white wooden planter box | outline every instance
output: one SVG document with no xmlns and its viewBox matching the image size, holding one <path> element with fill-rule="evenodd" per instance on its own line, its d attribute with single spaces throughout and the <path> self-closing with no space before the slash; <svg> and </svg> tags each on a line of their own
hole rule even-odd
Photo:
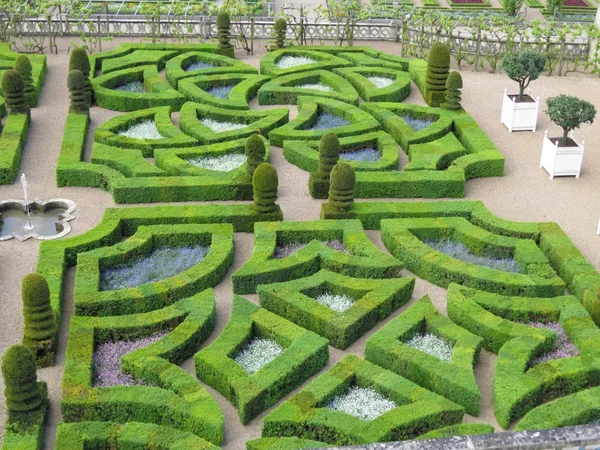
<svg viewBox="0 0 600 450">
<path fill-rule="evenodd" d="M 539 97 L 536 98 L 534 102 L 515 102 L 516 96 L 510 97 L 504 89 L 501 118 L 501 122 L 507 127 L 510 132 L 515 131 L 536 131 L 537 122 L 537 118 L 539 110 Z"/>
<path fill-rule="evenodd" d="M 575 142 L 573 136 L 572 132 L 569 137 L 578 145 L 575 147 L 561 147 L 557 144 L 555 144 L 548 138 L 546 130 L 544 138 L 540 163 L 540 167 L 545 169 L 549 174 L 549 178 L 552 179 L 556 176 L 574 176 L 579 179 L 582 164 L 584 149 L 584 140 L 580 143 Z"/>
</svg>

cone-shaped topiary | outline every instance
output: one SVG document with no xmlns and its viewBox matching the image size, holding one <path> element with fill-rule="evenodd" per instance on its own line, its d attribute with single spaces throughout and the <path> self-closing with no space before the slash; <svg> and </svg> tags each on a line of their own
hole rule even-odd
<svg viewBox="0 0 600 450">
<path fill-rule="evenodd" d="M 460 73 L 454 71 L 450 73 L 446 82 L 446 101 L 440 106 L 443 108 L 449 110 L 456 111 L 462 109 L 461 102 L 462 98 L 460 89 L 462 89 L 463 85 L 463 81 Z"/>
<path fill-rule="evenodd" d="M 332 208 L 341 212 L 347 212 L 354 201 L 354 194 L 356 179 L 355 173 L 353 167 L 349 164 L 343 161 L 337 163 L 331 172 L 330 184 L 328 201 Z"/>
<path fill-rule="evenodd" d="M 33 353 L 26 347 L 22 345 L 12 345 L 6 352 L 2 360 L 2 371 L 5 387 L 6 406 L 9 412 L 25 412 L 33 410 L 41 405 L 43 401 L 42 393 L 37 382 L 36 363 Z"/>
<path fill-rule="evenodd" d="M 429 106 L 439 107 L 441 103 L 445 101 L 446 83 L 449 74 L 450 62 L 450 51 L 447 45 L 440 43 L 435 43 L 431 48 L 428 56 L 427 69 L 425 81 L 425 100 Z"/>
<path fill-rule="evenodd" d="M 89 99 L 86 91 L 84 75 L 78 70 L 71 70 L 68 75 L 68 87 L 70 94 L 70 113 L 87 114 L 89 110 Z"/>
<path fill-rule="evenodd" d="M 231 43 L 230 22 L 230 18 L 229 14 L 225 9 L 221 9 L 217 16 L 217 26 L 218 48 L 217 53 L 221 55 L 233 58 L 234 56 L 234 48 Z"/>
<path fill-rule="evenodd" d="M 90 77 L 91 68 L 89 58 L 87 52 L 82 48 L 75 48 L 71 54 L 69 62 L 69 71 L 75 70 L 79 70 L 83 74 L 85 82 L 85 88 L 88 98 L 88 102 L 91 106 L 92 92 L 92 88 L 91 84 Z"/>
<path fill-rule="evenodd" d="M 35 273 L 30 273 L 23 279 L 22 288 L 23 312 L 25 325 L 24 330 L 23 344 L 32 350 L 38 358 L 42 357 L 52 349 L 53 340 L 56 333 L 57 327 L 55 315 L 50 305 L 50 293 L 47 281 L 43 275 Z"/>
<path fill-rule="evenodd" d="M 32 66 L 30 61 L 28 57 L 24 55 L 19 55 L 15 62 L 15 70 L 22 76 L 24 84 L 24 94 L 27 102 L 30 107 L 35 107 L 37 102 L 36 99 L 36 93 L 35 88 L 33 84 L 32 71 Z"/>
<path fill-rule="evenodd" d="M 10 114 L 27 114 L 29 111 L 29 107 L 24 94 L 24 82 L 22 76 L 15 70 L 7 70 L 4 74 L 2 80 L 2 87 L 6 105 L 10 110 Z"/>
<path fill-rule="evenodd" d="M 276 20 L 274 25 L 272 37 L 274 38 L 275 48 L 280 49 L 285 46 L 285 41 L 287 29 L 287 23 L 284 18 L 280 18 Z"/>
<path fill-rule="evenodd" d="M 247 158 L 246 165 L 248 177 L 252 178 L 256 169 L 260 164 L 264 162 L 265 158 L 266 150 L 264 142 L 257 133 L 249 137 L 246 141 L 245 146 L 245 154 Z"/>
<path fill-rule="evenodd" d="M 275 212 L 279 209 L 276 203 L 278 192 L 278 176 L 275 168 L 269 163 L 263 162 L 255 169 L 253 177 L 254 209 L 259 214 L 266 214 Z"/>
<path fill-rule="evenodd" d="M 332 133 L 328 133 L 321 138 L 319 148 L 319 159 L 318 168 L 316 172 L 310 174 L 309 187 L 311 194 L 314 198 L 326 198 L 329 191 L 329 182 L 331 170 L 338 162 L 341 149 L 339 140 L 336 135 Z"/>
</svg>

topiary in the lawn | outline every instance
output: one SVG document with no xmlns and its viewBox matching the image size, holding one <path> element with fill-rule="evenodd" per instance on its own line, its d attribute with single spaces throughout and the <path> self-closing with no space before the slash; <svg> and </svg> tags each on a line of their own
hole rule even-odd
<svg viewBox="0 0 600 450">
<path fill-rule="evenodd" d="M 441 103 L 445 101 L 446 83 L 449 74 L 450 62 L 450 51 L 448 46 L 442 43 L 435 43 L 431 48 L 428 56 L 427 67 L 425 82 L 425 100 L 429 106 L 439 107 Z"/>
<path fill-rule="evenodd" d="M 353 203 L 356 179 L 355 173 L 353 167 L 346 162 L 341 162 L 337 163 L 331 172 L 330 184 L 328 201 L 331 207 L 340 212 L 347 212 Z"/>
<path fill-rule="evenodd" d="M 272 35 L 274 39 L 275 48 L 280 49 L 285 46 L 285 42 L 287 27 L 287 23 L 284 18 L 280 18 L 275 21 Z"/>
<path fill-rule="evenodd" d="M 68 75 L 68 87 L 70 94 L 70 107 L 69 111 L 72 113 L 83 114 L 87 114 L 89 110 L 89 101 L 85 85 L 85 78 L 81 71 L 77 70 L 71 70 Z"/>
<path fill-rule="evenodd" d="M 92 88 L 90 78 L 90 74 L 91 68 L 89 58 L 87 52 L 82 48 L 75 48 L 71 54 L 69 62 L 69 71 L 75 70 L 79 70 L 83 74 L 85 82 L 85 88 L 88 98 L 88 103 L 91 104 L 92 94 Z"/>
<path fill-rule="evenodd" d="M 268 214 L 278 211 L 278 207 L 276 204 L 278 193 L 278 176 L 275 168 L 269 163 L 263 162 L 255 169 L 253 177 L 253 194 L 254 202 L 253 207 L 256 213 L 261 214 Z"/>
<path fill-rule="evenodd" d="M 221 55 L 226 56 L 233 58 L 234 56 L 234 48 L 231 43 L 230 22 L 230 18 L 229 14 L 225 9 L 221 9 L 217 16 L 217 26 L 218 48 L 217 53 Z"/>
<path fill-rule="evenodd" d="M 24 278 L 22 284 L 22 293 L 24 324 L 24 331 L 23 344 L 33 351 L 37 358 L 41 358 L 51 350 L 53 346 L 53 340 L 56 333 L 57 327 L 55 315 L 50 304 L 50 293 L 47 281 L 43 275 L 36 273 L 31 273 Z"/>
<path fill-rule="evenodd" d="M 24 92 L 25 98 L 27 102 L 30 107 L 34 107 L 36 104 L 36 93 L 35 88 L 33 84 L 32 71 L 32 66 L 30 61 L 28 57 L 24 55 L 19 55 L 15 61 L 15 70 L 20 74 L 23 79 L 24 85 Z"/>
<path fill-rule="evenodd" d="M 264 162 L 265 158 L 266 150 L 264 142 L 257 133 L 249 137 L 246 141 L 245 146 L 245 154 L 247 158 L 246 164 L 247 164 L 246 168 L 248 176 L 252 179 L 253 176 L 256 169 L 260 164 Z"/>
<path fill-rule="evenodd" d="M 309 187 L 311 194 L 314 198 L 326 198 L 329 191 L 329 182 L 332 169 L 338 163 L 340 155 L 341 148 L 339 140 L 334 133 L 329 133 L 324 135 L 321 139 L 319 147 L 319 159 L 317 171 L 310 174 Z"/>
<path fill-rule="evenodd" d="M 36 363 L 33 353 L 26 347 L 22 345 L 13 345 L 5 353 L 2 360 L 2 373 L 4 380 L 5 388 L 4 392 L 6 400 L 6 406 L 9 412 L 25 412 L 33 410 L 40 406 L 43 401 L 42 393 L 37 382 Z"/>
<path fill-rule="evenodd" d="M 454 71 L 450 73 L 446 82 L 446 101 L 440 106 L 443 108 L 448 110 L 457 111 L 462 109 L 461 102 L 461 90 L 459 90 L 463 88 L 463 81 L 460 73 Z"/>
<path fill-rule="evenodd" d="M 2 87 L 6 105 L 9 109 L 11 114 L 27 114 L 29 111 L 29 107 L 24 94 L 24 82 L 22 76 L 15 70 L 10 69 L 4 72 L 2 80 Z"/>
</svg>

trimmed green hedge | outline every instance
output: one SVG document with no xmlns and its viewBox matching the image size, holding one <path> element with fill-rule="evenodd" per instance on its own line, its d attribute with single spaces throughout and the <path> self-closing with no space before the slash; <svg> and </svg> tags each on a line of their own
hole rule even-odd
<svg viewBox="0 0 600 450">
<path fill-rule="evenodd" d="M 177 56 L 178 52 L 174 50 L 162 50 L 152 48 L 148 49 L 136 49 L 126 54 L 111 58 L 105 58 L 101 60 L 101 69 L 103 74 L 106 74 L 120 70 L 141 66 L 152 65 L 156 67 L 158 71 L 162 70 L 165 66 L 166 62 L 173 57 Z"/>
<path fill-rule="evenodd" d="M 295 437 L 286 437 L 282 438 L 261 438 L 249 441 L 246 442 L 246 450 L 299 450 L 315 448 L 326 448 L 330 445 L 324 443 L 315 441 L 308 439 L 303 439 Z"/>
<path fill-rule="evenodd" d="M 492 425 L 479 423 L 463 423 L 461 424 L 453 425 L 426 433 L 418 437 L 419 440 L 430 439 L 450 438 L 457 436 L 467 436 L 489 434 L 494 433 L 494 428 Z"/>
<path fill-rule="evenodd" d="M 328 269 L 344 275 L 361 278 L 373 278 L 378 279 L 398 276 L 402 266 L 397 260 L 378 249 L 367 237 L 359 221 L 351 220 L 330 220 L 332 221 L 275 222 L 256 224 L 254 229 L 255 243 L 253 252 L 249 260 L 231 276 L 236 294 L 254 294 L 258 285 L 286 281 L 311 275 L 322 269 Z M 272 257 L 278 245 L 305 243 L 307 244 L 292 255 L 279 259 Z M 349 254 L 328 248 L 322 241 L 340 240 Z"/>
<path fill-rule="evenodd" d="M 220 335 L 211 345 L 197 353 L 194 358 L 198 378 L 218 391 L 233 403 L 237 409 L 242 423 L 246 424 L 261 412 L 268 408 L 320 370 L 326 365 L 329 357 L 327 340 L 251 303 L 243 297 L 234 297 L 232 314 L 228 324 Z M 285 349 L 273 360 L 250 375 L 234 358 L 254 338 L 272 339 Z"/>
<path fill-rule="evenodd" d="M 287 282 L 261 285 L 257 289 L 261 306 L 291 321 L 328 339 L 330 345 L 344 350 L 378 323 L 410 300 L 415 282 L 414 278 L 386 279 L 385 284 L 379 280 L 361 279 L 349 277 L 325 270 L 322 270 L 312 276 Z M 349 296 L 355 300 L 351 307 L 343 312 L 338 312 L 318 302 L 315 298 L 325 293 Z"/>
<path fill-rule="evenodd" d="M 43 400 L 40 406 L 31 411 L 21 412 L 7 410 L 7 416 L 2 445 L 1 450 L 40 450 L 44 448 L 44 433 L 49 405 L 48 394 L 48 390 L 46 382 L 38 382 L 39 389 Z"/>
<path fill-rule="evenodd" d="M 410 171 L 445 170 L 451 165 L 453 161 L 467 153 L 466 150 L 458 140 L 453 133 L 449 133 L 444 136 L 431 142 L 411 145 L 409 149 L 409 157 L 410 163 L 403 167 L 403 170 Z"/>
<path fill-rule="evenodd" d="M 317 70 L 330 70 L 337 67 L 342 67 L 349 66 L 353 63 L 345 59 L 326 53 L 314 50 L 307 50 L 303 48 L 286 48 L 267 53 L 260 61 L 260 73 L 274 77 L 288 75 L 293 73 Z M 285 57 L 302 57 L 312 59 L 314 63 L 305 64 L 282 69 L 276 66 L 280 59 Z"/>
<path fill-rule="evenodd" d="M 35 99 L 35 104 L 32 106 L 37 106 L 41 89 L 44 83 L 47 69 L 47 62 L 46 55 L 40 54 L 26 54 L 32 66 L 32 74 L 33 84 L 36 92 Z M 5 70 L 14 69 L 15 61 L 20 54 L 10 50 L 11 43 L 0 43 L 0 80 Z M 2 88 L 0 85 L 0 96 L 3 96 Z"/>
<path fill-rule="evenodd" d="M 353 87 L 357 90 L 363 100 L 367 102 L 400 102 L 406 99 L 410 95 L 411 89 L 411 81 L 410 76 L 407 72 L 391 69 L 379 67 L 358 66 L 358 67 L 339 68 L 332 71 L 348 80 Z M 391 84 L 385 87 L 379 88 L 369 79 L 371 77 L 381 77 L 393 80 Z"/>
<path fill-rule="evenodd" d="M 282 404 L 264 419 L 262 433 L 263 437 L 276 437 L 293 436 L 325 442 L 332 445 L 346 445 L 403 440 L 411 438 L 431 430 L 460 422 L 464 412 L 462 407 L 436 394 L 429 391 L 398 375 L 352 355 L 348 355 L 331 369 L 319 376 L 289 400 Z M 398 407 L 369 422 L 345 413 L 326 407 L 336 395 L 344 395 L 351 386 L 373 389 L 398 404 Z"/>
<path fill-rule="evenodd" d="M 0 139 L 0 184 L 12 184 L 17 176 L 19 172 L 22 153 L 27 137 L 31 120 L 29 114 L 9 114 L 4 125 L 1 130 Z"/>
<path fill-rule="evenodd" d="M 463 406 L 468 414 L 475 416 L 479 414 L 481 396 L 474 372 L 474 367 L 478 360 L 482 344 L 481 338 L 453 323 L 435 309 L 429 297 L 425 296 L 416 302 L 400 315 L 391 321 L 367 340 L 365 351 L 365 358 L 373 363 L 390 370 L 418 384 Z M 452 346 L 452 358 L 449 363 L 410 346 L 405 343 L 419 333 L 431 333 L 441 338 Z"/>
</svg>

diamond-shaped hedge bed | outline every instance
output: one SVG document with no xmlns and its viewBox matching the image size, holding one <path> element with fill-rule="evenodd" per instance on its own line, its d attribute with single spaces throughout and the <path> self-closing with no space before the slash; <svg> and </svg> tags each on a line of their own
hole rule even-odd
<svg viewBox="0 0 600 450">
<path fill-rule="evenodd" d="M 178 50 L 164 50 L 152 49 L 148 50 L 144 49 L 136 49 L 129 53 L 112 58 L 103 59 L 101 62 L 102 73 L 105 74 L 119 70 L 140 66 L 151 65 L 156 66 L 160 71 L 164 68 L 167 61 L 179 54 Z"/>
<path fill-rule="evenodd" d="M 407 72 L 379 67 L 346 67 L 334 69 L 333 72 L 345 78 L 358 92 L 363 100 L 367 102 L 400 102 L 406 99 L 410 95 L 411 89 L 411 77 Z"/>
<path fill-rule="evenodd" d="M 278 50 L 269 53 L 260 60 L 260 73 L 274 77 L 277 77 L 299 72 L 317 70 L 330 70 L 337 67 L 352 66 L 351 62 L 345 59 L 326 53 L 313 50 L 309 51 L 299 48 L 295 48 Z"/>
</svg>

